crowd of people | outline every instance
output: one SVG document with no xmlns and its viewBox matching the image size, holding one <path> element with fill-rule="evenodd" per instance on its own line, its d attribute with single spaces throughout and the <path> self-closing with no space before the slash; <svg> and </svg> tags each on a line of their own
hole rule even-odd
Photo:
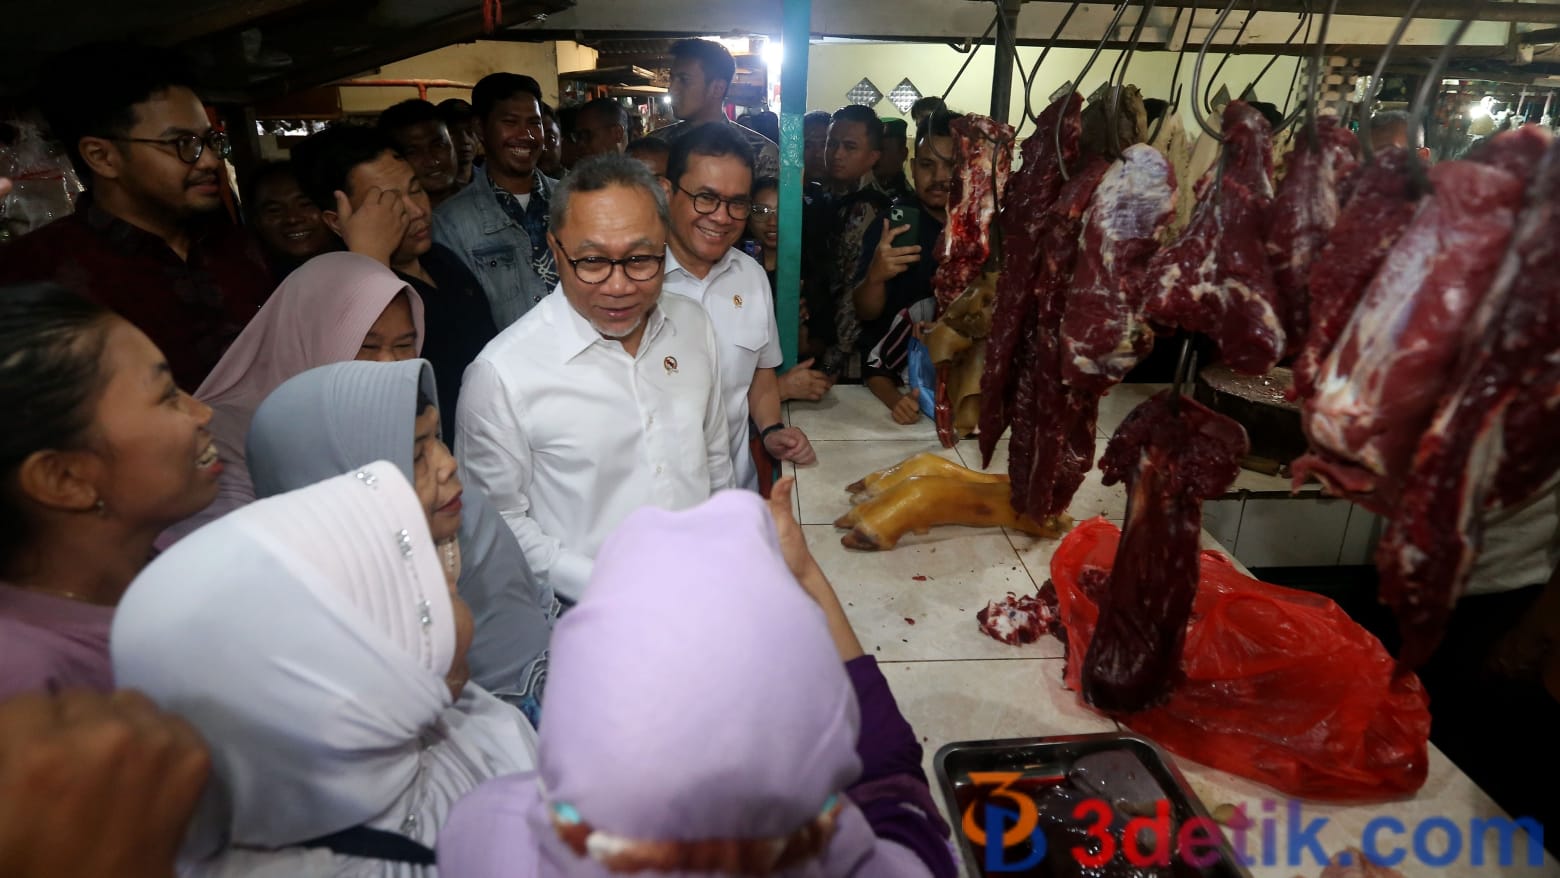
<svg viewBox="0 0 1560 878">
<path fill-rule="evenodd" d="M 866 368 L 893 389 L 904 337 L 914 333 L 950 172 L 946 113 L 927 117 L 906 179 L 907 132 L 853 106 L 826 117 L 826 161 L 808 167 L 805 272 L 814 354 L 783 373 L 773 289 L 778 257 L 778 151 L 773 139 L 729 119 L 724 108 L 735 65 L 719 43 L 691 40 L 677 44 L 669 89 L 678 123 L 646 137 L 616 100 L 552 109 L 534 77 L 506 72 L 483 77 L 467 101 L 397 103 L 370 125 L 335 124 L 295 145 L 288 160 L 245 169 L 234 200 L 227 163 L 231 146 L 177 55 L 128 43 L 85 47 L 51 64 L 39 110 L 87 184 L 74 212 L 0 248 L 0 402 L 21 414 L 0 445 L 0 857 L 8 876 L 432 876 L 594 875 L 615 871 L 843 876 L 953 876 L 953 850 L 921 769 L 922 749 L 803 539 L 778 462 L 813 463 L 809 438 L 782 418 L 784 399 L 817 399 Z M 919 245 L 899 246 L 878 215 L 901 201 L 920 204 Z"/>
</svg>

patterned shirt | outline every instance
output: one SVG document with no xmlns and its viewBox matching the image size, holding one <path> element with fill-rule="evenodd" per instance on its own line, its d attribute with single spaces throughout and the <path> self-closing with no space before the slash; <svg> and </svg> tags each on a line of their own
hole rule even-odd
<svg viewBox="0 0 1560 878">
<path fill-rule="evenodd" d="M 549 202 L 543 194 L 542 186 L 538 184 L 532 187 L 527 204 L 522 205 L 520 197 L 496 185 L 493 187 L 499 206 L 517 223 L 524 229 L 530 241 L 532 268 L 547 288 L 557 284 L 559 279 L 558 270 L 551 250 L 547 243 Z M 537 178 L 541 176 L 541 171 L 533 171 Z"/>
</svg>

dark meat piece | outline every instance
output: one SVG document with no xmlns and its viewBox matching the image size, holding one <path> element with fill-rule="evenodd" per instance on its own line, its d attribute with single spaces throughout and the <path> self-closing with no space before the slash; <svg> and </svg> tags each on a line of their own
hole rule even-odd
<svg viewBox="0 0 1560 878">
<path fill-rule="evenodd" d="M 1239 474 L 1239 460 L 1250 450 L 1245 431 L 1238 423 L 1189 399 L 1179 399 L 1177 409 L 1168 390 L 1138 406 L 1121 425 L 1100 461 L 1106 486 L 1127 482 L 1129 512 L 1111 572 L 1109 593 L 1100 606 L 1099 620 L 1085 660 L 1082 676 L 1084 698 L 1102 711 L 1124 714 L 1138 712 L 1168 697 L 1180 671 L 1182 648 L 1199 581 L 1199 546 L 1203 500 L 1224 493 Z"/>
<path fill-rule="evenodd" d="M 1011 645 L 1022 645 L 1037 641 L 1042 635 L 1050 633 L 1057 619 L 1057 611 L 1054 606 L 1049 609 L 1033 594 L 1020 597 L 1009 591 L 1005 598 L 988 602 L 987 606 L 977 612 L 977 620 L 982 632 L 999 641 Z"/>
<path fill-rule="evenodd" d="M 947 220 L 943 234 L 943 251 L 932 283 L 941 309 L 958 296 L 981 274 L 990 253 L 990 230 L 1011 171 L 1014 128 L 989 118 L 971 114 L 953 122 L 950 127 L 955 138 L 959 171 L 951 185 Z"/>
<path fill-rule="evenodd" d="M 1108 89 L 1096 100 L 1091 101 L 1082 114 L 1083 127 L 1081 145 L 1084 154 L 1112 159 L 1129 146 L 1145 142 L 1149 132 L 1146 109 L 1140 88 L 1129 84 L 1120 90 L 1114 115 L 1117 130 L 1113 140 L 1110 131 L 1111 114 L 1107 109 L 1112 91 Z"/>
<path fill-rule="evenodd" d="M 1460 379 L 1421 439 L 1396 514 L 1379 544 L 1376 558 L 1381 577 L 1381 598 L 1394 609 L 1404 636 L 1399 662 L 1416 668 L 1433 653 L 1481 547 L 1486 508 L 1521 504 L 1560 467 L 1560 322 L 1560 239 L 1554 232 L 1560 220 L 1560 147 L 1552 148 L 1530 192 L 1511 247 L 1473 322 L 1470 344 L 1456 367 Z"/>
<path fill-rule="evenodd" d="M 1061 378 L 1074 389 L 1102 393 L 1121 381 L 1140 359 L 1152 351 L 1154 335 L 1142 312 L 1149 287 L 1143 272 L 1159 245 L 1159 237 L 1174 213 L 1176 189 L 1174 173 L 1166 159 L 1149 145 L 1130 145 L 1103 177 L 1084 221 L 1081 245 L 1061 329 L 1062 353 Z"/>
<path fill-rule="evenodd" d="M 1066 309 L 1066 292 L 1079 249 L 1082 218 L 1110 164 L 1094 156 L 1063 187 L 1053 208 L 1042 218 L 1039 247 L 1044 255 L 1034 288 L 1038 303 L 1030 381 L 1024 387 L 1034 398 L 1016 402 L 1011 450 L 1014 443 L 1028 443 L 1017 463 L 1010 452 L 1009 472 L 1014 485 L 1026 484 L 1025 507 L 1014 507 L 1032 516 L 1040 512 L 1042 519 L 1064 512 L 1093 463 L 1099 395 L 1067 387 L 1061 380 L 1061 322 Z"/>
<path fill-rule="evenodd" d="M 1343 184 L 1358 169 L 1358 142 L 1353 133 L 1339 126 L 1336 117 L 1319 118 L 1314 132 L 1302 131 L 1288 162 L 1288 169 L 1270 212 L 1266 244 L 1278 296 L 1279 311 L 1290 353 L 1296 351 L 1308 334 L 1310 321 L 1309 272 L 1339 217 Z"/>
<path fill-rule="evenodd" d="M 1449 387 L 1468 323 L 1488 290 L 1511 235 L 1524 190 L 1524 181 L 1497 167 L 1462 160 L 1440 164 L 1429 171 L 1434 190 L 1386 259 L 1321 370 L 1314 395 L 1304 402 L 1302 422 L 1313 451 L 1293 464 L 1296 480 L 1315 473 L 1334 494 L 1348 497 L 1374 511 L 1391 516 L 1415 448 Z"/>
<path fill-rule="evenodd" d="M 1019 342 L 1024 334 L 1033 334 L 1037 301 L 1032 286 L 1042 256 L 1037 245 L 1041 218 L 1054 202 L 1062 184 L 1056 145 L 1056 126 L 1062 125 L 1061 144 L 1062 156 L 1070 168 L 1077 163 L 1082 97 L 1074 96 L 1066 107 L 1060 98 L 1040 115 L 1035 133 L 1023 144 L 1024 163 L 1009 185 L 999 221 L 1004 240 L 1003 267 L 999 279 L 981 387 L 980 445 L 984 466 L 989 466 L 995 445 L 1011 424 L 1017 388 L 1013 370 L 1023 373 L 1029 350 Z"/>
<path fill-rule="evenodd" d="M 1553 138 L 1547 129 L 1533 124 L 1502 133 L 1482 142 L 1464 157 L 1468 160 L 1497 167 L 1510 173 L 1525 181 L 1533 179 L 1549 148 Z"/>
<path fill-rule="evenodd" d="M 1309 329 L 1293 367 L 1296 399 L 1305 400 L 1314 394 L 1316 377 L 1385 258 L 1414 216 L 1418 200 L 1406 167 L 1410 157 L 1406 149 L 1394 148 L 1377 153 L 1376 162 L 1361 169 L 1353 182 L 1352 193 L 1318 258 L 1311 264 L 1309 283 Z"/>
<path fill-rule="evenodd" d="M 1263 374 L 1277 364 L 1286 342 L 1276 308 L 1276 293 L 1263 235 L 1271 202 L 1270 132 L 1265 118 L 1241 101 L 1233 101 L 1225 111 L 1224 126 L 1226 141 L 1221 180 L 1216 172 L 1199 186 L 1203 197 L 1185 233 L 1152 260 L 1147 274 L 1159 280 L 1147 307 L 1148 317 L 1156 322 L 1206 334 L 1218 343 L 1223 361 L 1236 370 L 1250 374 Z"/>
</svg>

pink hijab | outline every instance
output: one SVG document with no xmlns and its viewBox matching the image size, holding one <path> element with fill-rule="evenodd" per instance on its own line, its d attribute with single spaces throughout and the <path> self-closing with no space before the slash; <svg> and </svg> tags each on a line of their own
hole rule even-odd
<svg viewBox="0 0 1560 878">
<path fill-rule="evenodd" d="M 401 292 L 409 297 L 420 355 L 425 335 L 423 302 L 415 291 L 384 265 L 367 256 L 346 252 L 334 252 L 315 257 L 290 274 L 238 337 L 194 395 L 213 408 L 210 430 L 224 466 L 217 499 L 208 508 L 164 532 L 157 545 L 164 548 L 201 526 L 256 499 L 245 461 L 246 439 L 253 414 L 263 400 L 287 379 L 316 367 L 354 359 L 372 325 Z"/>
</svg>

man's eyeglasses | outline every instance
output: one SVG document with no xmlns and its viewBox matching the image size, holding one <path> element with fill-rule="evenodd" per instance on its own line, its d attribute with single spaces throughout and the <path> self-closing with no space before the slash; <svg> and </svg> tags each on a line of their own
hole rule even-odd
<svg viewBox="0 0 1560 878">
<path fill-rule="evenodd" d="M 756 203 L 751 205 L 751 214 L 761 219 L 766 219 L 778 214 L 778 207 Z"/>
<path fill-rule="evenodd" d="M 678 190 L 692 198 L 695 211 L 701 215 L 711 215 L 724 203 L 727 214 L 732 220 L 746 220 L 755 209 L 753 202 L 747 198 L 726 199 L 709 192 L 694 193 L 678 185 Z"/>
<path fill-rule="evenodd" d="M 649 281 L 661 273 L 665 258 L 664 252 L 654 255 L 634 255 L 620 259 L 592 256 L 577 259 L 569 256 L 559 241 L 558 247 L 578 279 L 584 284 L 597 285 L 607 282 L 615 268 L 621 266 L 626 277 L 633 281 Z"/>
<path fill-rule="evenodd" d="M 185 163 L 193 165 L 199 161 L 208 146 L 220 160 L 228 158 L 231 153 L 231 144 L 225 132 L 213 130 L 203 135 L 187 134 L 169 138 L 135 138 L 129 137 L 105 138 L 121 142 L 155 144 L 173 147 L 178 158 Z"/>
</svg>

